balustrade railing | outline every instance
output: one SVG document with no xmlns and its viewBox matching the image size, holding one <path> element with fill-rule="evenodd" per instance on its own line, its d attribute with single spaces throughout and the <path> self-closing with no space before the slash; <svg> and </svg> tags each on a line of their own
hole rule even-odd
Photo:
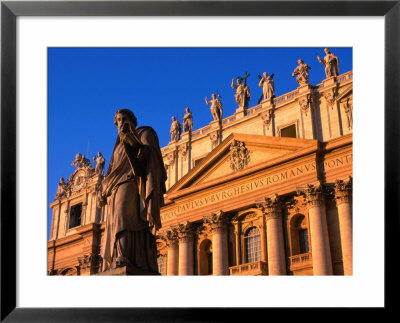
<svg viewBox="0 0 400 323">
<path fill-rule="evenodd" d="M 258 262 L 247 263 L 236 266 L 231 267 L 229 268 L 230 272 L 230 275 L 267 275 L 268 273 L 268 267 L 267 262 L 260 261 L 256 261 Z"/>
</svg>

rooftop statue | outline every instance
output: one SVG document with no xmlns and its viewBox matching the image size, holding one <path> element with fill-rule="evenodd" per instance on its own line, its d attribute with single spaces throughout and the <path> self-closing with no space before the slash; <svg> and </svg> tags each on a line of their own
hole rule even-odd
<svg viewBox="0 0 400 323">
<path fill-rule="evenodd" d="M 100 176 L 104 175 L 105 158 L 103 157 L 101 152 L 98 152 L 98 154 L 97 158 L 95 157 L 93 157 L 94 162 L 96 163 L 95 170 L 96 175 Z"/>
<path fill-rule="evenodd" d="M 137 128 L 137 120 L 133 112 L 127 109 L 121 109 L 115 113 L 114 123 L 117 127 L 118 134 L 107 173 L 98 192 L 98 208 L 108 204 L 106 224 L 103 243 L 101 249 L 101 255 L 103 259 L 103 266 L 102 271 L 123 266 L 139 268 L 148 272 L 158 273 L 156 240 L 155 235 L 157 230 L 161 228 L 160 209 L 164 202 L 166 174 L 160 151 L 158 137 L 155 131 L 150 127 L 144 126 Z"/>
<path fill-rule="evenodd" d="M 264 72 L 262 78 L 259 74 L 258 76 L 260 80 L 259 84 L 260 85 L 258 86 L 263 88 L 263 93 L 259 101 L 257 102 L 259 103 L 263 100 L 271 99 L 275 97 L 275 93 L 274 80 L 273 81 L 274 74 L 270 75 L 267 74 L 269 73 Z"/>
<path fill-rule="evenodd" d="M 67 195 L 68 186 L 63 177 L 61 177 L 60 180 L 59 184 L 58 182 L 58 187 L 55 198 L 57 199 Z"/>
<path fill-rule="evenodd" d="M 89 159 L 88 159 L 83 155 L 79 153 L 77 153 L 75 159 L 72 163 L 72 165 L 76 167 L 80 167 L 91 166 Z"/>
<path fill-rule="evenodd" d="M 296 81 L 297 81 L 299 85 L 309 84 L 309 71 L 311 68 L 310 66 L 304 63 L 302 59 L 300 59 L 297 61 L 299 65 L 296 67 L 292 74 L 292 77 L 296 75 Z"/>
<path fill-rule="evenodd" d="M 206 96 L 205 100 L 206 104 L 211 104 L 210 108 L 214 121 L 221 121 L 223 115 L 222 104 L 217 95 L 213 93 L 211 96 L 212 97 L 210 101 Z"/>
<path fill-rule="evenodd" d="M 181 125 L 177 119 L 173 116 L 172 118 L 172 122 L 170 130 L 171 137 L 171 141 L 174 142 L 175 142 L 179 141 L 181 133 L 182 130 Z"/>
<path fill-rule="evenodd" d="M 246 83 L 247 78 L 251 75 L 246 72 L 243 78 L 239 77 L 237 77 L 237 82 L 235 85 L 234 80 L 235 79 L 232 79 L 231 88 L 236 89 L 235 98 L 235 99 L 240 109 L 241 108 L 246 108 L 248 107 L 248 103 L 250 100 L 250 92 L 249 88 Z"/>
<path fill-rule="evenodd" d="M 335 77 L 339 75 L 339 66 L 338 57 L 334 55 L 334 54 L 330 52 L 329 48 L 325 48 L 324 50 L 326 55 L 323 60 L 317 55 L 317 58 L 320 63 L 324 65 L 325 69 L 325 73 L 327 78 L 330 77 Z"/>
<path fill-rule="evenodd" d="M 185 108 L 186 114 L 184 115 L 183 124 L 183 131 L 186 132 L 191 132 L 193 127 L 192 113 L 188 107 Z"/>
</svg>

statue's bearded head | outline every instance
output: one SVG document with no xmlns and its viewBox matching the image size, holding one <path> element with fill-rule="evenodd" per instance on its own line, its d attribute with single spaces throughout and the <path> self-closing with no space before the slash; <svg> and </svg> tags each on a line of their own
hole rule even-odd
<svg viewBox="0 0 400 323">
<path fill-rule="evenodd" d="M 137 120 L 133 112 L 127 109 L 121 109 L 116 112 L 114 119 L 114 123 L 118 128 L 118 133 L 126 133 L 130 131 L 135 129 L 137 125 Z"/>
</svg>

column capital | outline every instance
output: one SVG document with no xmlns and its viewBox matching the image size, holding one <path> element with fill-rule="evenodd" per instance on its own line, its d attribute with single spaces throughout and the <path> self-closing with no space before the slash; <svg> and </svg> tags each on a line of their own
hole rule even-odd
<svg viewBox="0 0 400 323">
<path fill-rule="evenodd" d="M 227 217 L 225 213 L 223 213 L 220 209 L 220 211 L 212 213 L 209 215 L 203 217 L 203 222 L 209 224 L 212 233 L 225 233 L 227 228 Z"/>
<path fill-rule="evenodd" d="M 325 192 L 323 184 L 319 181 L 314 184 L 307 184 L 307 186 L 303 187 L 298 187 L 296 188 L 298 196 L 299 195 L 303 195 L 308 206 L 311 207 L 321 207 L 325 199 Z"/>
<path fill-rule="evenodd" d="M 349 176 L 348 177 L 342 180 L 336 180 L 334 194 L 335 192 L 335 196 L 336 204 L 339 205 L 343 203 L 351 203 L 352 201 L 352 178 L 353 177 Z"/>
<path fill-rule="evenodd" d="M 176 229 L 175 228 L 171 228 L 171 229 L 166 231 L 162 233 L 159 234 L 166 243 L 168 249 L 174 249 L 178 247 L 178 233 Z"/>
<path fill-rule="evenodd" d="M 257 208 L 259 208 L 263 213 L 266 217 L 267 221 L 273 219 L 281 219 L 282 217 L 282 203 L 280 198 L 279 195 L 275 194 L 274 195 L 270 197 L 266 197 L 263 201 L 256 203 Z"/>
<path fill-rule="evenodd" d="M 193 242 L 193 238 L 194 230 L 192 222 L 186 221 L 185 222 L 173 227 L 177 232 L 179 242 L 182 243 L 188 243 Z"/>
</svg>

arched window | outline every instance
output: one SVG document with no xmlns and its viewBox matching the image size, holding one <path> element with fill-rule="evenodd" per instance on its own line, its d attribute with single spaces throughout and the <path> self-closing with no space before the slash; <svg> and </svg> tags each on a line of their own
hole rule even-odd
<svg viewBox="0 0 400 323">
<path fill-rule="evenodd" d="M 212 256 L 213 258 L 212 249 L 212 243 L 209 239 L 205 239 L 201 242 L 199 252 L 199 275 L 212 275 L 213 273 L 213 267 Z"/>
<path fill-rule="evenodd" d="M 258 228 L 256 227 L 251 227 L 247 232 L 245 236 L 246 256 L 246 262 L 250 263 L 251 262 L 260 261 L 261 257 L 261 250 L 260 233 Z"/>
<path fill-rule="evenodd" d="M 158 269 L 160 274 L 163 275 L 165 275 L 165 264 L 166 256 L 164 255 L 159 255 L 157 258 Z"/>
</svg>

